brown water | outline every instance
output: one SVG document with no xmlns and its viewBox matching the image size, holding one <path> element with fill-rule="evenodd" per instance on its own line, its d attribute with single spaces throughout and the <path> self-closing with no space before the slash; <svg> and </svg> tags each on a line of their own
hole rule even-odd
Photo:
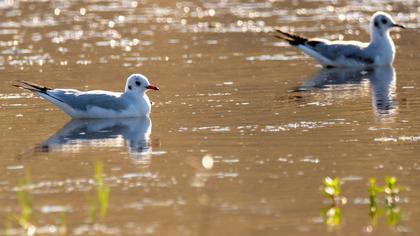
<svg viewBox="0 0 420 236">
<path fill-rule="evenodd" d="M 333 3 L 326 1 L 158 1 L 24 1 L 2 0 L 0 4 L 0 72 L 2 84 L 0 94 L 1 161 L 0 166 L 0 234 L 20 235 L 26 227 L 26 233 L 82 235 L 88 234 L 109 235 L 372 235 L 419 234 L 420 164 L 420 105 L 418 81 L 420 56 L 418 42 L 420 4 L 416 1 L 337 1 Z M 367 27 L 370 15 L 377 10 L 387 11 L 410 29 L 392 33 L 398 48 L 394 67 L 359 70 L 322 70 L 314 61 L 267 33 L 276 25 L 310 36 L 368 40 Z M 34 95 L 11 86 L 15 80 L 26 80 L 54 87 L 90 89 L 122 90 L 126 77 L 132 73 L 143 73 L 162 90 L 148 93 L 154 103 L 150 119 L 70 122 L 69 118 L 52 105 Z M 383 193 L 378 199 L 381 213 L 375 225 L 369 213 L 368 179 L 374 177 L 383 186 L 385 176 L 395 176 L 402 190 L 396 208 L 384 210 Z M 320 193 L 321 182 L 326 176 L 339 177 L 343 182 L 341 195 L 347 197 L 347 204 L 340 206 L 342 218 L 331 226 L 321 212 L 329 203 Z M 109 187 L 109 199 L 102 202 L 103 216 L 95 218 L 97 182 L 94 177 L 94 163 L 103 163 L 104 185 Z M 22 216 L 20 203 L 33 211 L 26 218 Z M 24 186 L 18 187 L 26 172 L 32 178 Z M 29 219 L 30 224 L 22 224 L 22 218 Z"/>
</svg>

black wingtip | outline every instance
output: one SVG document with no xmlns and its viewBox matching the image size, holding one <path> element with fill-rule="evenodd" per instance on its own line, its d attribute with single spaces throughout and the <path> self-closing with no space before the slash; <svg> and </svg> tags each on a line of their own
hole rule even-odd
<svg viewBox="0 0 420 236">
<path fill-rule="evenodd" d="M 34 91 L 45 92 L 48 90 L 52 90 L 53 89 L 45 86 L 40 85 L 30 82 L 19 80 L 14 81 L 21 84 L 13 84 L 13 86 L 17 87 Z"/>
<path fill-rule="evenodd" d="M 308 40 L 308 39 L 304 37 L 299 35 L 286 32 L 277 28 L 274 30 L 278 33 L 280 33 L 280 35 L 275 35 L 275 37 L 286 41 L 291 45 L 294 46 L 305 44 Z"/>
<path fill-rule="evenodd" d="M 40 93 L 44 94 L 56 100 L 64 103 L 64 101 L 49 93 L 48 92 L 49 90 L 53 90 L 53 89 L 48 87 L 25 81 L 18 80 L 14 81 L 19 83 L 21 84 L 13 84 L 11 85 L 19 88 L 28 90 L 33 92 Z"/>
<path fill-rule="evenodd" d="M 22 84 L 15 84 L 17 83 L 12 84 L 12 86 L 22 89 L 32 91 L 36 91 L 34 92 L 38 91 L 38 90 L 28 86 L 24 84 L 20 81 L 16 81 L 14 82 L 20 83 Z"/>
</svg>

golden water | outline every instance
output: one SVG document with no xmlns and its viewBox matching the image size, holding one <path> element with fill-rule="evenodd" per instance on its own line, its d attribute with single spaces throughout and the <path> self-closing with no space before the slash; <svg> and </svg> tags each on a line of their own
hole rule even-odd
<svg viewBox="0 0 420 236">
<path fill-rule="evenodd" d="M 192 1 L 137 1 L 0 1 L 0 73 L 2 86 L 0 92 L 0 158 L 0 234 L 20 234 L 21 228 L 13 216 L 20 215 L 17 182 L 30 172 L 31 182 L 28 186 L 33 213 L 30 218 L 38 234 L 57 234 L 60 230 L 70 235 L 84 235 L 91 231 L 98 235 L 329 235 L 392 235 L 402 233 L 417 235 L 420 230 L 419 189 L 420 105 L 418 81 L 420 56 L 418 44 L 418 1 L 379 1 L 339 1 L 335 4 L 325 1 Z M 270 35 L 272 27 L 281 26 L 309 36 L 368 40 L 367 26 L 370 15 L 376 10 L 387 10 L 410 29 L 391 33 L 397 45 L 397 56 L 393 67 L 368 70 L 322 70 L 314 61 Z M 161 90 L 148 93 L 154 103 L 150 119 L 70 122 L 69 117 L 47 102 L 34 95 L 11 86 L 15 80 L 26 80 L 54 87 L 120 91 L 130 73 L 143 73 Z M 385 210 L 374 227 L 369 215 L 368 192 L 368 179 L 374 176 L 382 186 L 384 176 L 397 176 L 397 184 L 402 187 L 399 204 L 401 219 L 397 225 L 388 224 Z M 321 215 L 322 209 L 328 206 L 320 192 L 322 181 L 326 176 L 337 177 L 343 180 L 342 193 L 348 201 L 341 209 L 341 223 L 335 226 L 327 226 Z M 104 182 L 110 189 L 106 215 L 93 221 L 89 217 L 97 191 L 94 175 L 94 161 L 103 163 Z"/>
</svg>

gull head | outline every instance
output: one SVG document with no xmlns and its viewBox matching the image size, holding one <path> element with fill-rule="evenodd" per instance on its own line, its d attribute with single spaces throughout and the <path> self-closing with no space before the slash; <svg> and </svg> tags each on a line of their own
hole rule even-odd
<svg viewBox="0 0 420 236">
<path fill-rule="evenodd" d="M 131 74 L 127 79 L 126 85 L 125 88 L 125 92 L 136 92 L 142 94 L 143 94 L 149 90 L 159 90 L 159 88 L 151 84 L 150 83 L 147 78 L 146 76 L 139 74 Z"/>
<path fill-rule="evenodd" d="M 397 24 L 392 17 L 388 14 L 384 12 L 377 12 L 372 16 L 370 24 L 371 34 L 375 33 L 380 35 L 381 36 L 385 35 L 391 29 L 396 27 L 404 29 L 406 28 L 403 25 Z"/>
</svg>

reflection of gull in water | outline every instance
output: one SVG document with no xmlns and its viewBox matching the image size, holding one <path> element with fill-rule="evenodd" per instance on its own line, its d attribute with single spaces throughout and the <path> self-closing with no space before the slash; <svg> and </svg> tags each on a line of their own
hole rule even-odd
<svg viewBox="0 0 420 236">
<path fill-rule="evenodd" d="M 145 154 L 151 151 L 149 140 L 151 132 L 151 121 L 149 117 L 142 117 L 141 118 L 107 119 L 72 120 L 47 140 L 38 146 L 37 149 L 44 152 L 55 151 L 68 151 L 72 152 L 77 151 L 84 147 L 119 147 L 124 146 L 126 141 L 128 142 L 128 150 L 130 154 L 135 156 Z"/>
<path fill-rule="evenodd" d="M 346 69 L 335 68 L 333 69 L 321 69 L 312 79 L 305 81 L 303 85 L 295 89 L 295 91 L 304 91 L 318 89 L 329 88 L 338 85 L 350 85 L 361 84 L 368 81 L 371 87 L 373 105 L 379 116 L 391 114 L 395 113 L 397 108 L 394 99 L 396 91 L 396 77 L 394 68 L 390 66 L 386 66 L 384 67 L 352 68 Z M 343 92 L 342 90 L 337 92 Z"/>
<path fill-rule="evenodd" d="M 397 107 L 394 100 L 396 93 L 396 80 L 395 71 L 393 67 L 386 67 L 382 68 L 378 68 L 374 70 L 374 76 L 368 77 L 372 87 L 372 100 L 377 112 L 380 114 L 390 114 L 395 112 Z"/>
</svg>

